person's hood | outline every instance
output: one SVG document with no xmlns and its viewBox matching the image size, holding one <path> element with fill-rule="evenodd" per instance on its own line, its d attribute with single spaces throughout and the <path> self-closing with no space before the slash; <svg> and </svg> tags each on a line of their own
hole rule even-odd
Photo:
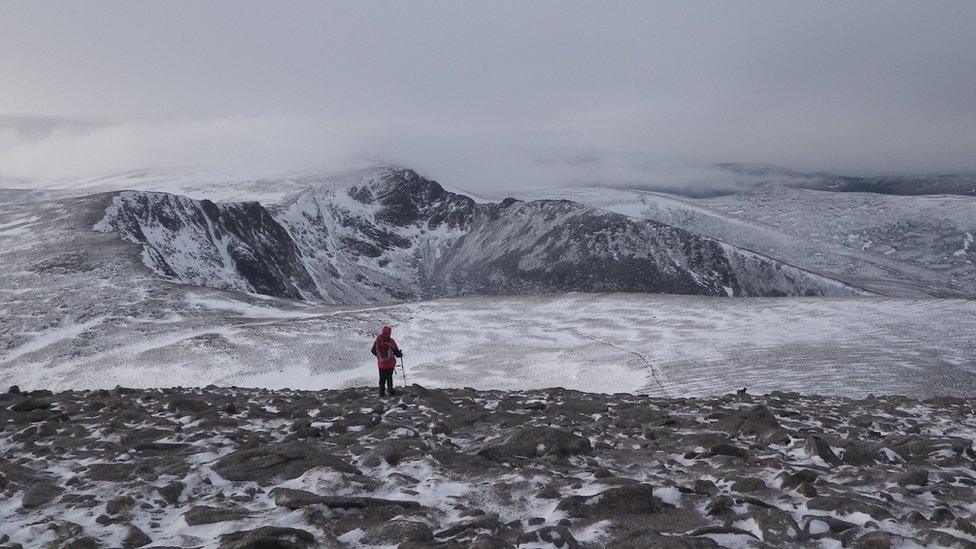
<svg viewBox="0 0 976 549">
<path fill-rule="evenodd" d="M 381 336 L 390 337 L 392 332 L 392 328 L 388 326 L 384 326 L 381 331 Z"/>
</svg>

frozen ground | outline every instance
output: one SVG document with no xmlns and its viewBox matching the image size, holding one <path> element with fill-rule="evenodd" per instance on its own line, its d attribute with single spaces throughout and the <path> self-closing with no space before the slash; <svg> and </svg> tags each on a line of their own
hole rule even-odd
<svg viewBox="0 0 976 549">
<path fill-rule="evenodd" d="M 746 386 L 752 391 L 794 390 L 806 393 L 861 396 L 872 393 L 976 395 L 976 302 L 959 300 L 908 300 L 885 298 L 833 299 L 730 299 L 638 294 L 576 294 L 524 297 L 476 297 L 363 308 L 282 307 L 280 301 L 238 300 L 233 294 L 183 289 L 168 296 L 167 313 L 157 310 L 155 319 L 138 317 L 138 308 L 123 304 L 96 317 L 46 327 L 0 354 L 0 383 L 57 389 L 82 388 L 228 385 L 309 389 L 334 388 L 374 384 L 375 366 L 367 348 L 381 324 L 390 324 L 405 351 L 407 381 L 433 387 L 474 387 L 480 389 L 524 389 L 556 386 L 598 392 L 636 392 L 664 396 L 718 394 Z"/>
<path fill-rule="evenodd" d="M 380 401 L 366 388 L 318 392 L 229 388 L 0 393 L 0 542 L 32 547 L 189 547 L 214 549 L 382 547 L 495 548 L 617 548 L 930 547 L 972 548 L 976 543 L 976 454 L 972 446 L 976 417 L 970 400 L 942 397 L 926 400 L 891 395 L 857 400 L 782 393 L 670 399 L 626 394 L 606 395 L 554 389 L 504 392 L 412 387 Z"/>
</svg>

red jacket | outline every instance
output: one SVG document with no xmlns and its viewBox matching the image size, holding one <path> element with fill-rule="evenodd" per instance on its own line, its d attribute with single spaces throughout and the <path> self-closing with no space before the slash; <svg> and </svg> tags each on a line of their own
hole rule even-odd
<svg viewBox="0 0 976 549">
<path fill-rule="evenodd" d="M 391 328 L 385 325 L 380 334 L 374 342 L 371 351 L 373 355 L 377 357 L 378 365 L 379 369 L 391 369 L 395 368 L 397 361 L 397 357 L 402 355 L 396 343 L 391 337 Z"/>
</svg>

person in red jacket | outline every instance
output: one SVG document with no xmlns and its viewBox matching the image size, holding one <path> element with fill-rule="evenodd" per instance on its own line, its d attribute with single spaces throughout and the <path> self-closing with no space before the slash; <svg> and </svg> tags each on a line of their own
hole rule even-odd
<svg viewBox="0 0 976 549">
<path fill-rule="evenodd" d="M 379 336 L 375 339 L 371 351 L 373 355 L 377 357 L 379 373 L 379 395 L 382 397 L 386 395 L 387 388 L 390 395 L 396 395 L 393 386 L 393 375 L 397 362 L 397 357 L 402 357 L 402 353 L 391 336 L 392 329 L 388 326 L 384 326 Z"/>
</svg>

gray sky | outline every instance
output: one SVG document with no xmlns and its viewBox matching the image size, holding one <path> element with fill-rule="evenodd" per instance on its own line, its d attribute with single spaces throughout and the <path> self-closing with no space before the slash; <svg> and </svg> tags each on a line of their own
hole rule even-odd
<svg viewBox="0 0 976 549">
<path fill-rule="evenodd" d="M 659 169 L 716 162 L 769 162 L 804 171 L 831 171 L 857 175 L 976 172 L 976 1 L 773 2 L 455 2 L 47 2 L 4 2 L 0 21 L 0 179 L 67 179 L 143 168 L 199 168 L 264 173 L 313 170 L 352 158 L 404 164 L 455 185 L 479 188 L 586 182 L 638 182 Z"/>
</svg>

